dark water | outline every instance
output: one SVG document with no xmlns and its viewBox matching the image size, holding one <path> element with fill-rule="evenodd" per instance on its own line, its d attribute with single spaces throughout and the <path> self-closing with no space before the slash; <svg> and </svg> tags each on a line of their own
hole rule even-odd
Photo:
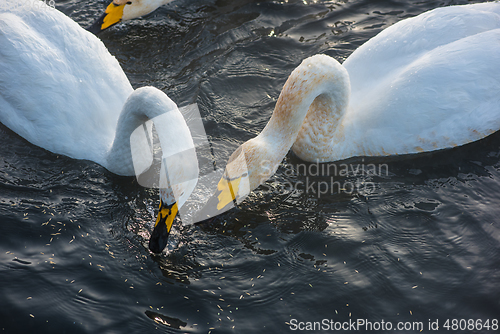
<svg viewBox="0 0 500 334">
<path fill-rule="evenodd" d="M 439 322 L 441 332 L 493 332 L 500 316 L 500 133 L 461 148 L 433 153 L 394 158 L 358 158 L 327 165 L 306 165 L 289 154 L 276 174 L 241 205 L 217 218 L 211 225 L 183 227 L 173 235 L 173 250 L 160 256 L 151 256 L 146 248 L 157 205 L 157 191 L 140 187 L 133 178 L 117 177 L 94 163 L 58 156 L 31 145 L 0 124 L 0 239 L 0 330 L 9 333 L 282 333 L 314 321 L 324 325 L 359 321 L 372 322 L 372 331 L 361 326 L 359 332 L 431 333 L 429 323 Z M 176 0 L 142 19 L 123 24 L 100 35 L 104 43 L 118 59 L 135 88 L 150 84 L 163 90 L 180 106 L 197 103 L 204 118 L 206 131 L 212 141 L 218 143 L 217 158 L 223 162 L 234 147 L 257 134 L 268 121 L 281 88 L 289 73 L 307 56 L 323 52 L 341 61 L 366 40 L 399 20 L 440 6 L 469 3 L 465 1 L 300 1 L 278 2 L 230 0 Z M 56 0 L 58 8 L 86 27 L 106 5 L 100 0 Z M 478 330 L 477 322 L 486 323 L 491 327 Z M 377 327 L 390 322 L 393 330 Z M 395 330 L 399 321 L 407 330 Z M 450 319 L 449 330 L 442 326 Z"/>
</svg>

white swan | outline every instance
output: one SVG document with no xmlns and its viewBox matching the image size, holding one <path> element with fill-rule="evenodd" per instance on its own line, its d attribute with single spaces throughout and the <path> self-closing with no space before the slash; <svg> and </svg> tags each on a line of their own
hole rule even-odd
<svg viewBox="0 0 500 334">
<path fill-rule="evenodd" d="M 334 59 L 325 55 L 317 55 L 304 60 L 290 75 L 283 88 L 270 121 L 259 135 L 240 146 L 231 156 L 217 190 L 205 207 L 202 217 L 209 217 L 224 211 L 233 200 L 240 202 L 249 193 L 272 175 L 290 148 L 303 160 L 324 162 L 344 159 L 355 156 L 379 156 L 414 153 L 448 148 L 478 140 L 500 129 L 500 2 L 440 8 L 400 22 L 386 29 L 360 47 L 341 65 Z"/>
<path fill-rule="evenodd" d="M 184 161 L 167 160 L 169 181 L 161 179 L 161 201 L 160 210 L 150 244 L 152 251 L 159 252 L 164 248 L 169 229 L 179 207 L 183 205 L 195 186 L 198 166 L 190 131 L 182 115 L 175 104 L 161 91 L 152 87 L 144 87 L 134 91 L 116 59 L 111 56 L 101 41 L 62 13 L 37 0 L 1 0 L 8 2 L 0 7 L 0 122 L 30 142 L 52 152 L 75 158 L 95 161 L 114 173 L 121 175 L 133 175 L 144 171 L 151 163 L 152 119 L 156 127 L 164 159 L 175 155 Z M 186 166 L 194 166 L 196 178 L 185 181 Z M 139 127 L 138 135 L 131 136 Z M 137 154 L 143 154 L 138 160 Z"/>
<path fill-rule="evenodd" d="M 120 22 L 129 20 L 149 14 L 161 6 L 174 0 L 113 0 L 107 7 L 105 12 L 87 29 L 93 33 L 96 34 Z"/>
</svg>

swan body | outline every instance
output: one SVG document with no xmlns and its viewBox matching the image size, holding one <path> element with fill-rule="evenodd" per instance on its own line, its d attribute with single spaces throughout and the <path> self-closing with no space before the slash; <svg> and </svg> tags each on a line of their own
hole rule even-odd
<svg viewBox="0 0 500 334">
<path fill-rule="evenodd" d="M 1 0 L 8 3 L 0 8 L 0 122 L 30 142 L 54 153 L 66 155 L 72 158 L 90 160 L 100 164 L 112 172 L 121 175 L 138 175 L 150 167 L 152 160 L 152 123 L 154 123 L 162 149 L 164 169 L 168 170 L 168 181 L 162 173 L 160 180 L 160 192 L 162 203 L 167 209 L 160 215 L 164 220 L 171 207 L 175 204 L 174 216 L 192 192 L 197 182 L 198 164 L 190 131 L 176 104 L 161 91 L 153 87 L 145 87 L 134 90 L 115 58 L 111 56 L 101 41 L 62 13 L 37 0 L 32 0 L 32 10 L 18 10 L 30 4 L 25 0 Z"/>
<path fill-rule="evenodd" d="M 379 156 L 416 153 L 441 149 L 465 144 L 482 138 L 500 129 L 500 2 L 440 8 L 400 22 L 386 29 L 363 45 L 341 64 L 329 56 L 317 55 L 304 60 L 289 76 L 278 99 L 271 119 L 259 135 L 241 145 L 231 156 L 215 193 L 203 214 L 207 218 L 224 211 L 233 200 L 240 202 L 254 189 L 270 177 L 291 148 L 300 159 L 313 162 L 335 161 L 357 156 Z"/>
<path fill-rule="evenodd" d="M 113 0 L 108 6 L 105 11 L 88 29 L 92 33 L 96 34 L 120 22 L 129 20 L 149 14 L 161 6 L 174 0 Z"/>
</svg>

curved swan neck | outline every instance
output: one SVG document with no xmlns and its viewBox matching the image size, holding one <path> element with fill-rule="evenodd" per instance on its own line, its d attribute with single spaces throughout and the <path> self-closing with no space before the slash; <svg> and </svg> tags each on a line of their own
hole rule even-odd
<svg viewBox="0 0 500 334">
<path fill-rule="evenodd" d="M 171 204 L 177 201 L 178 209 L 184 204 L 196 185 L 198 177 L 198 163 L 193 140 L 188 126 L 183 116 L 174 102 L 170 100 L 166 94 L 153 87 L 142 87 L 133 92 L 127 100 L 119 117 L 115 139 L 107 157 L 108 169 L 115 173 L 122 175 L 140 175 L 151 167 L 153 156 L 152 122 L 154 123 L 162 151 L 161 171 L 159 181 L 160 195 L 165 204 Z"/>
<path fill-rule="evenodd" d="M 283 88 L 270 121 L 258 136 L 242 144 L 246 164 L 244 168 L 237 167 L 243 164 L 237 159 L 240 155 L 237 150 L 228 161 L 237 160 L 235 164 L 227 164 L 228 175 L 242 175 L 242 169 L 247 169 L 249 176 L 249 190 L 254 189 L 268 179 L 276 170 L 288 151 L 300 141 L 305 132 L 310 131 L 314 132 L 320 129 L 320 136 L 309 135 L 309 141 L 319 138 L 325 142 L 331 140 L 331 134 L 337 126 L 346 109 L 349 98 L 350 88 L 348 73 L 335 59 L 325 55 L 316 55 L 305 60 L 291 73 Z M 324 128 L 327 123 L 332 124 Z"/>
<path fill-rule="evenodd" d="M 107 158 L 108 169 L 113 172 L 120 175 L 135 175 L 134 162 L 139 162 L 144 164 L 145 168 L 150 165 L 152 158 L 153 139 L 152 136 L 152 124 L 149 120 L 153 121 L 158 129 L 162 129 L 161 131 L 157 131 L 162 148 L 171 146 L 161 144 L 168 144 L 166 139 L 162 140 L 163 134 L 166 130 L 164 124 L 155 124 L 161 121 L 160 116 L 171 111 L 178 111 L 177 106 L 164 93 L 157 89 L 152 87 L 144 87 L 136 90 L 130 95 L 124 105 L 118 121 L 114 141 L 108 153 Z M 138 170 L 139 173 L 144 170 Z"/>
<path fill-rule="evenodd" d="M 325 55 L 317 55 L 306 59 L 292 72 L 285 84 L 279 97 L 271 119 L 259 136 L 263 138 L 269 137 L 281 144 L 280 157 L 275 157 L 281 161 L 297 138 L 302 129 L 310 122 L 330 122 L 334 128 L 347 108 L 350 92 L 350 86 L 348 74 L 344 67 L 334 59 Z"/>
</svg>

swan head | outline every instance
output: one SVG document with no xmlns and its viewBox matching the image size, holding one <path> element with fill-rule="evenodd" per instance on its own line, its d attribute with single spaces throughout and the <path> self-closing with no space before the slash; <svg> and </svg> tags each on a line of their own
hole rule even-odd
<svg viewBox="0 0 500 334">
<path fill-rule="evenodd" d="M 211 218 L 228 210 L 234 206 L 234 201 L 237 204 L 241 203 L 249 194 L 254 189 L 263 183 L 274 174 L 280 163 L 284 155 L 281 148 L 261 134 L 258 136 L 242 144 L 238 149 L 233 152 L 228 161 L 223 174 L 217 185 L 216 190 L 200 212 L 195 220 L 202 221 Z"/>
<path fill-rule="evenodd" d="M 170 2 L 171 1 L 159 0 L 113 0 L 108 6 L 105 11 L 87 30 L 95 34 L 96 34 L 122 21 L 130 20 L 136 18 L 146 15 L 152 12 L 163 4 Z"/>
<path fill-rule="evenodd" d="M 186 160 L 178 160 L 173 157 L 168 157 L 171 161 L 170 165 L 175 166 L 174 168 L 165 174 L 165 170 L 164 166 L 165 160 L 165 156 L 163 159 L 160 177 L 160 201 L 158 213 L 152 234 L 149 241 L 149 248 L 152 253 L 161 253 L 167 245 L 170 231 L 180 208 L 185 202 L 194 189 L 197 183 L 198 169 L 196 155 L 193 156 Z"/>
</svg>

